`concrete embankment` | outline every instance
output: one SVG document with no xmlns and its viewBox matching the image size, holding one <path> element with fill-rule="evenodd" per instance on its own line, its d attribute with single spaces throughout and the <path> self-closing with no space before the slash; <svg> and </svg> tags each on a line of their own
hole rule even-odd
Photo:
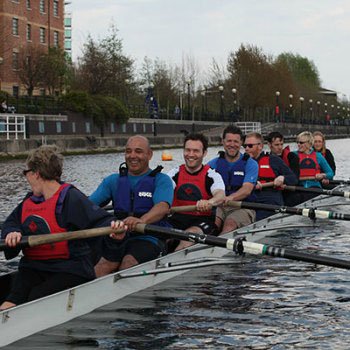
<svg viewBox="0 0 350 350">
<path fill-rule="evenodd" d="M 119 134 L 107 137 L 89 136 L 49 136 L 49 135 L 39 138 L 8 140 L 0 139 L 0 159 L 9 159 L 22 157 L 26 157 L 29 151 L 43 144 L 54 144 L 58 146 L 60 150 L 66 154 L 105 153 L 123 151 L 126 141 L 132 134 Z M 327 139 L 338 138 L 349 138 L 350 126 L 312 125 L 291 124 L 283 123 L 271 123 L 262 125 L 262 133 L 265 135 L 272 131 L 280 131 L 285 137 L 286 141 L 295 141 L 297 134 L 306 130 L 313 131 L 320 130 L 325 134 Z M 148 137 L 153 148 L 158 149 L 175 147 L 182 147 L 185 132 L 180 132 L 174 128 L 174 133 L 160 133 L 156 136 L 149 133 L 141 133 L 145 136 Z M 223 129 L 227 124 L 216 125 L 211 127 L 203 128 L 203 122 L 198 122 L 194 124 L 194 130 L 203 132 L 208 136 L 210 145 L 219 145 Z M 190 129 L 187 132 L 192 130 L 192 124 Z"/>
</svg>

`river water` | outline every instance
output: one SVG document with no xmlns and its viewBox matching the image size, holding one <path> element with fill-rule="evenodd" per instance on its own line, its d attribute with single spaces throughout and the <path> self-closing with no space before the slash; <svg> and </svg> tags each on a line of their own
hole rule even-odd
<svg viewBox="0 0 350 350">
<path fill-rule="evenodd" d="M 195 270 L 162 284 L 128 297 L 80 318 L 20 341 L 8 348 L 45 349 L 49 348 L 64 349 L 262 349 L 348 349 L 350 341 L 350 286 L 349 271 L 315 266 L 281 259 L 246 257 L 242 263 L 226 266 L 219 266 Z M 324 255 L 331 255 L 347 259 L 350 251 L 349 222 L 323 220 L 321 228 L 308 232 L 300 230 L 282 234 L 267 241 L 299 249 L 311 248 L 317 249 Z M 104 177 L 117 169 L 123 158 L 123 154 L 68 156 L 65 161 L 64 179 L 74 184 L 87 194 L 91 193 Z M 0 192 L 0 220 L 4 219 L 22 198 L 28 188 L 21 174 L 25 161 L 1 162 L 0 175 L 2 186 Z M 328 146 L 335 156 L 337 165 L 337 178 L 348 179 L 350 139 L 328 141 Z M 161 162 L 161 151 L 155 151 L 151 166 L 162 164 L 166 170 L 182 162 L 182 150 L 171 150 L 174 160 L 170 162 Z M 2 261 L 1 271 L 12 270 L 14 263 Z M 219 148 L 210 148 L 206 161 L 215 156 Z M 349 208 L 340 206 L 333 209 L 344 212 Z M 296 144 L 290 144 L 293 150 Z"/>
</svg>

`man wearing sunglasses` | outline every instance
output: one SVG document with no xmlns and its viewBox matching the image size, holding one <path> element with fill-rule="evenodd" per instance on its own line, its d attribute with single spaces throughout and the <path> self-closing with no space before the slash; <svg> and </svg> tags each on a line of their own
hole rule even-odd
<svg viewBox="0 0 350 350">
<path fill-rule="evenodd" d="M 240 201 L 255 201 L 254 190 L 258 174 L 258 167 L 255 161 L 246 154 L 240 152 L 244 137 L 240 128 L 230 125 L 224 129 L 222 139 L 224 150 L 219 152 L 219 156 L 211 160 L 208 165 L 221 174 L 225 184 L 225 203 L 231 200 Z M 236 209 L 224 206 L 217 209 L 216 218 L 216 223 L 218 227 L 222 227 L 222 233 L 228 232 L 240 227 L 245 226 L 251 223 L 255 220 L 255 211 L 248 209 Z"/>
<path fill-rule="evenodd" d="M 246 136 L 244 147 L 246 151 L 251 157 L 257 161 L 259 169 L 258 178 L 256 189 L 257 203 L 273 204 L 282 206 L 284 203 L 281 189 L 283 185 L 295 185 L 298 183 L 298 179 L 288 166 L 284 163 L 282 159 L 275 155 L 263 152 L 264 142 L 262 135 L 254 132 L 247 135 Z M 273 212 L 258 210 L 256 213 L 256 219 L 260 220 L 273 214 Z M 273 187 L 264 187 L 263 183 L 273 183 Z"/>
</svg>

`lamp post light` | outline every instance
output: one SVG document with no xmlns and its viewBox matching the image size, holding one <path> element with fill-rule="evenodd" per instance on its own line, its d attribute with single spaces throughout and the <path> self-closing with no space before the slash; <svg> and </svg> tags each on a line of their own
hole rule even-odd
<svg viewBox="0 0 350 350">
<path fill-rule="evenodd" d="M 191 120 L 191 99 L 190 92 L 191 94 L 190 88 L 191 84 L 191 80 L 187 80 L 189 81 L 186 81 L 187 86 L 188 102 L 188 112 L 187 114 L 188 120 Z"/>
<path fill-rule="evenodd" d="M 289 112 L 292 117 L 293 115 L 293 106 L 292 101 L 294 96 L 291 94 L 289 94 Z"/>
<path fill-rule="evenodd" d="M 233 117 L 236 121 L 238 119 L 237 116 L 238 112 L 237 105 L 237 90 L 238 89 L 234 88 L 230 91 L 232 91 L 233 97 Z"/>
<path fill-rule="evenodd" d="M 302 97 L 299 98 L 300 102 L 300 121 L 302 124 L 303 118 L 303 106 L 304 98 Z"/>
<path fill-rule="evenodd" d="M 279 100 L 280 92 L 278 91 L 275 92 L 276 98 L 275 115 L 275 121 L 277 122 L 281 121 L 279 119 L 280 113 Z"/>
<path fill-rule="evenodd" d="M 309 102 L 310 106 L 309 104 L 310 118 L 312 125 L 314 121 L 313 114 L 313 100 L 311 99 L 309 99 Z"/>
<path fill-rule="evenodd" d="M 220 116 L 222 122 L 224 118 L 224 93 L 223 95 L 224 88 L 221 84 L 218 88 L 220 93 Z"/>
</svg>

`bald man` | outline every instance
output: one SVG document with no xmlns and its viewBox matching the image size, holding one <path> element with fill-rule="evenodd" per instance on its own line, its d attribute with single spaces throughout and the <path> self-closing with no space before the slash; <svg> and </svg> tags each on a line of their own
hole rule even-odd
<svg viewBox="0 0 350 350">
<path fill-rule="evenodd" d="M 128 228 L 128 232 L 125 236 L 121 235 L 112 235 L 104 239 L 101 251 L 102 256 L 95 268 L 97 277 L 105 275 L 114 271 L 125 269 L 156 258 L 166 253 L 164 236 L 152 235 L 140 235 L 133 231 L 138 223 L 151 224 L 163 226 L 169 226 L 166 217 L 173 199 L 173 189 L 170 177 L 161 173 L 162 167 L 150 169 L 149 164 L 153 154 L 148 139 L 139 135 L 128 138 L 125 150 L 125 162 L 120 165 L 119 172 L 111 175 L 104 179 L 90 198 L 96 205 L 103 206 L 112 201 L 114 212 L 117 218 L 124 221 Z"/>
</svg>

